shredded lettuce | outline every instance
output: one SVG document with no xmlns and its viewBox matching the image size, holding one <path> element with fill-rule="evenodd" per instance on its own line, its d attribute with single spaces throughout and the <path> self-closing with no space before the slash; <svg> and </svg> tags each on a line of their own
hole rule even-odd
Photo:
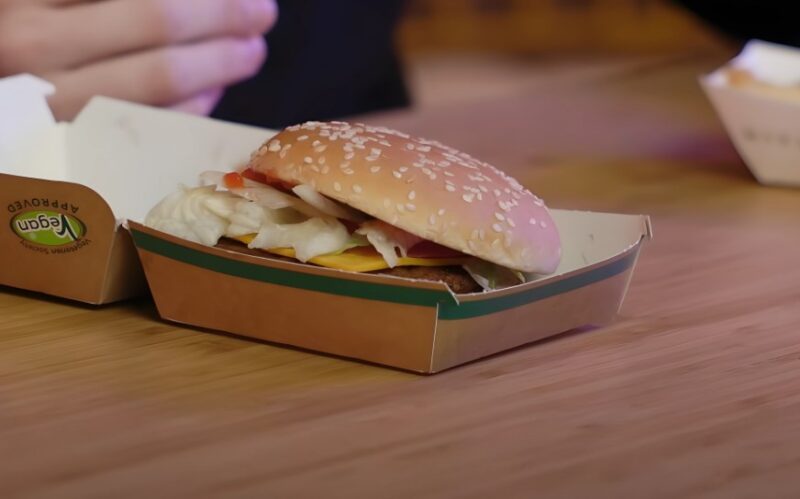
<svg viewBox="0 0 800 499">
<path fill-rule="evenodd" d="M 158 230 L 198 243 L 208 245 L 214 245 L 225 232 L 228 226 L 227 215 L 234 212 L 236 203 L 241 199 L 230 194 L 216 192 L 212 186 L 193 189 L 182 188 L 164 199 L 149 212 L 145 220 L 145 224 Z"/>
<path fill-rule="evenodd" d="M 368 240 L 382 256 L 390 268 L 396 267 L 398 260 L 397 252 L 399 251 L 401 256 L 406 257 L 409 249 L 423 240 L 423 239 L 384 222 L 376 219 L 364 222 L 355 233 L 364 235 Z"/>
<path fill-rule="evenodd" d="M 303 184 L 294 187 L 292 190 L 298 197 L 313 207 L 329 216 L 336 218 L 359 223 L 364 221 L 366 217 L 363 213 L 350 207 L 337 202 L 319 193 L 309 185 Z"/>
<path fill-rule="evenodd" d="M 246 178 L 242 178 L 244 187 L 229 188 L 224 181 L 225 172 L 207 171 L 199 175 L 202 183 L 214 185 L 219 189 L 227 191 L 271 210 L 277 210 L 287 208 L 291 208 L 309 217 L 323 217 L 327 215 L 303 200 L 262 183 L 256 182 Z"/>
<path fill-rule="evenodd" d="M 316 256 L 332 253 L 339 251 L 348 243 L 350 237 L 346 227 L 335 219 L 314 217 L 300 223 L 292 224 L 270 224 L 262 226 L 254 239 L 248 246 L 252 248 L 268 249 L 273 248 L 293 248 L 297 259 L 304 262 Z"/>
</svg>

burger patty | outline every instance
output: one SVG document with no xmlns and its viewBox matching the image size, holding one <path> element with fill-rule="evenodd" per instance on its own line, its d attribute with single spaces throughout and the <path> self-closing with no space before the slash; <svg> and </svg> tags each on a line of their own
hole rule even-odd
<svg viewBox="0 0 800 499">
<path fill-rule="evenodd" d="M 456 266 L 442 266 L 436 267 L 414 266 L 403 266 L 374 272 L 383 274 L 413 279 L 444 282 L 456 294 L 478 292 L 482 289 L 462 267 Z"/>
<path fill-rule="evenodd" d="M 412 279 L 443 282 L 455 293 L 470 293 L 483 290 L 461 266 L 441 266 L 435 267 L 413 266 L 402 266 L 378 271 L 370 273 L 389 275 Z M 216 247 L 234 250 L 255 256 L 264 257 L 290 262 L 299 263 L 296 259 L 266 253 L 260 250 L 250 248 L 238 241 L 222 238 Z"/>
</svg>

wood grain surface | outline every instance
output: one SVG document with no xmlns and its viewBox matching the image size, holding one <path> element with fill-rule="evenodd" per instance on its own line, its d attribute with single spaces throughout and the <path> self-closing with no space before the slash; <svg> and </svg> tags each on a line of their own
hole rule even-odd
<svg viewBox="0 0 800 499">
<path fill-rule="evenodd" d="M 506 168 L 557 207 L 652 214 L 656 238 L 645 247 L 618 322 L 608 327 L 574 332 L 434 376 L 426 377 L 163 323 L 148 299 L 96 309 L 0 287 L 0 497 L 68 498 L 173 497 L 698 498 L 798 498 L 800 490 L 800 190 L 759 187 L 737 157 L 696 84 L 696 75 L 720 61 L 670 60 L 615 67 L 613 71 L 588 75 L 577 65 L 574 81 L 560 76 L 553 81 L 471 100 L 435 102 L 411 111 L 373 116 L 367 120 L 438 138 Z"/>
</svg>

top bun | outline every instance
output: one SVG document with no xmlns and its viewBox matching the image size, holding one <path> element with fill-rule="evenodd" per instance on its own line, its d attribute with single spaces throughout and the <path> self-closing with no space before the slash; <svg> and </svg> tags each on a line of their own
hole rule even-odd
<svg viewBox="0 0 800 499">
<path fill-rule="evenodd" d="M 527 272 L 552 273 L 560 261 L 561 249 L 557 229 L 544 203 L 512 178 L 491 165 L 437 142 L 414 137 L 385 128 L 339 122 L 309 122 L 288 127 L 265 143 L 252 157 L 248 166 L 256 171 L 293 184 L 308 184 L 320 193 L 425 239 L 506 267 Z"/>
</svg>

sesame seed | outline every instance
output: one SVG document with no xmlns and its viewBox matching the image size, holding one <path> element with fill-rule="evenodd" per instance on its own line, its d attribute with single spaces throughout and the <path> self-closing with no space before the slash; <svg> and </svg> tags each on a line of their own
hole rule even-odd
<svg viewBox="0 0 800 499">
<path fill-rule="evenodd" d="M 538 224 L 537 223 L 537 220 L 534 218 L 530 218 L 529 220 L 529 224 L 534 225 Z"/>
<path fill-rule="evenodd" d="M 338 182 L 334 182 L 333 186 L 335 191 L 340 192 L 342 189 L 341 184 Z"/>
<path fill-rule="evenodd" d="M 321 145 L 321 142 L 318 140 L 316 140 L 312 142 L 312 146 L 315 147 Z"/>
<path fill-rule="evenodd" d="M 271 142 L 270 142 L 268 146 L 268 150 L 271 152 L 276 152 L 280 151 L 281 147 L 280 142 L 276 140 Z"/>
<path fill-rule="evenodd" d="M 327 148 L 327 146 L 325 145 L 319 145 L 314 148 L 314 150 L 315 152 L 320 153 L 324 152 Z"/>
<path fill-rule="evenodd" d="M 453 185 L 449 184 L 448 183 L 445 187 L 447 191 L 452 192 L 456 191 L 456 189 Z"/>
<path fill-rule="evenodd" d="M 541 223 L 539 223 L 542 228 L 547 228 L 547 223 L 543 220 L 541 221 L 539 222 Z"/>
<path fill-rule="evenodd" d="M 465 202 L 470 203 L 474 200 L 475 195 L 472 193 L 467 193 L 462 195 L 462 198 Z"/>
<path fill-rule="evenodd" d="M 309 137 L 306 135 L 302 135 L 297 138 L 297 141 L 304 141 L 308 139 Z"/>
<path fill-rule="evenodd" d="M 343 174 L 344 173 L 347 175 L 352 175 L 356 172 L 353 169 L 347 168 L 343 170 Z"/>
<path fill-rule="evenodd" d="M 495 218 L 500 221 L 504 221 L 505 220 L 505 216 L 498 212 L 495 212 Z"/>
<path fill-rule="evenodd" d="M 404 173 L 408 171 L 408 167 L 404 166 L 403 166 L 398 169 L 401 173 Z"/>
<path fill-rule="evenodd" d="M 410 150 L 414 150 L 415 148 L 414 144 L 410 143 L 407 143 L 406 146 L 407 149 Z"/>
<path fill-rule="evenodd" d="M 480 240 L 484 240 L 485 238 L 485 233 L 484 229 L 479 229 L 479 238 Z"/>
<path fill-rule="evenodd" d="M 355 154 L 353 153 L 355 152 L 349 151 L 344 155 L 344 159 L 347 160 L 352 160 Z"/>
<path fill-rule="evenodd" d="M 493 192 L 496 197 L 499 197 L 501 195 L 501 191 L 498 189 L 494 189 Z"/>
<path fill-rule="evenodd" d="M 408 197 L 409 200 L 414 200 L 416 195 L 415 191 L 413 190 L 409 192 Z"/>
<path fill-rule="evenodd" d="M 503 229 L 501 225 L 497 223 L 492 224 L 492 228 L 495 232 L 499 232 L 498 233 L 503 231 Z"/>
<path fill-rule="evenodd" d="M 371 148 L 371 156 L 380 156 L 382 151 L 378 148 Z"/>
<path fill-rule="evenodd" d="M 309 164 L 313 163 L 313 161 L 311 157 L 306 156 L 305 158 L 304 156 L 304 163 Z"/>
<path fill-rule="evenodd" d="M 414 204 L 410 203 L 406 203 L 406 205 L 405 206 L 408 211 L 412 211 L 412 212 L 416 210 L 416 206 Z"/>
<path fill-rule="evenodd" d="M 514 221 L 510 218 L 509 219 L 508 217 L 507 222 L 510 227 L 515 227 L 516 225 Z"/>
<path fill-rule="evenodd" d="M 425 145 L 421 146 L 417 146 L 416 149 L 422 152 L 428 152 L 432 149 L 430 148 L 432 147 Z"/>
<path fill-rule="evenodd" d="M 534 201 L 534 204 L 537 206 L 544 206 L 544 202 L 540 198 L 536 198 Z"/>
<path fill-rule="evenodd" d="M 379 166 L 374 166 L 370 167 L 370 172 L 372 173 L 376 173 L 380 171 L 381 167 Z"/>
<path fill-rule="evenodd" d="M 398 171 L 394 170 L 396 171 L 393 171 L 393 176 L 396 178 L 400 179 L 402 176 L 402 174 Z"/>
<path fill-rule="evenodd" d="M 312 172 L 313 171 L 319 173 L 320 171 L 319 167 L 316 165 L 311 165 Z"/>
<path fill-rule="evenodd" d="M 439 216 L 443 216 L 445 214 L 446 210 L 444 208 L 440 208 L 437 213 Z"/>
<path fill-rule="evenodd" d="M 443 171 L 444 175 L 451 177 L 455 176 L 455 174 L 450 171 Z"/>
<path fill-rule="evenodd" d="M 398 211 L 402 213 L 405 211 L 405 208 L 403 204 L 397 204 L 396 207 L 397 211 Z"/>
<path fill-rule="evenodd" d="M 430 214 L 428 221 L 430 225 L 435 225 L 436 221 L 436 216 L 432 214 L 431 216 Z"/>
<path fill-rule="evenodd" d="M 358 184 L 353 184 L 352 189 L 355 193 L 360 193 L 363 191 L 362 187 Z"/>
</svg>

